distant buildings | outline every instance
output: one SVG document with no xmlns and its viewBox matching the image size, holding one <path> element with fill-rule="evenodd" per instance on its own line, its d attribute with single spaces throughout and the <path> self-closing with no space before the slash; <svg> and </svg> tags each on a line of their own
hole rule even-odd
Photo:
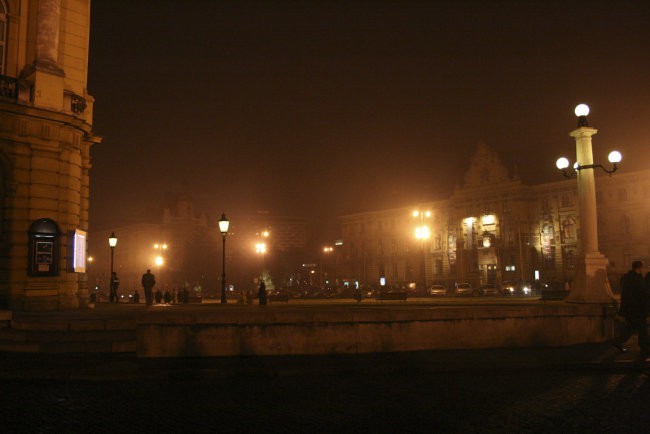
<svg viewBox="0 0 650 434">
<path fill-rule="evenodd" d="M 515 176 L 511 176 L 494 151 L 485 144 L 480 144 L 472 158 L 462 186 L 446 200 L 417 204 L 412 208 L 401 208 L 348 215 L 340 218 L 343 245 L 338 253 L 340 262 L 338 273 L 340 279 L 378 284 L 381 276 L 385 276 L 387 284 L 400 286 L 425 281 L 427 285 L 441 283 L 449 286 L 456 282 L 469 282 L 475 285 L 508 281 L 540 281 L 561 286 L 573 279 L 580 230 L 577 212 L 577 185 L 575 179 L 536 185 L 525 185 Z M 623 170 L 610 177 L 597 175 L 597 193 L 600 249 L 610 260 L 609 273 L 613 288 L 618 286 L 618 276 L 627 270 L 632 259 L 650 259 L 650 170 L 630 173 Z M 415 239 L 415 228 L 425 224 L 431 235 L 425 240 Z M 414 209 L 430 212 L 429 217 L 413 217 Z"/>
<path fill-rule="evenodd" d="M 207 215 L 195 213 L 191 197 L 186 192 L 165 203 L 160 215 L 152 220 L 101 231 L 92 231 L 89 243 L 89 254 L 94 257 L 89 271 L 91 286 L 106 290 L 109 272 L 108 266 L 109 261 L 108 236 L 114 231 L 119 241 L 115 249 L 115 269 L 121 281 L 121 293 L 131 293 L 136 289 L 141 291 L 140 278 L 148 268 L 155 274 L 158 286 L 163 288 L 204 286 L 211 278 L 215 281 L 218 247 L 218 231 L 210 224 Z M 209 282 L 214 286 L 215 282 Z"/>
<path fill-rule="evenodd" d="M 120 293 L 125 295 L 137 290 L 141 292 L 140 278 L 148 268 L 156 275 L 157 285 L 162 288 L 200 287 L 203 296 L 217 296 L 220 287 L 221 265 L 221 235 L 218 230 L 217 219 L 195 211 L 191 196 L 186 192 L 167 199 L 159 214 L 143 218 L 142 222 L 90 233 L 89 252 L 93 259 L 89 272 L 91 286 L 105 293 L 108 284 L 110 251 L 108 247 L 108 237 L 113 231 L 119 240 L 115 251 L 115 269 L 121 281 Z M 270 283 L 282 284 L 299 264 L 306 250 L 308 241 L 308 225 L 304 219 L 278 216 L 265 212 L 259 212 L 253 215 L 229 215 L 231 225 L 228 236 L 227 263 L 227 284 L 251 289 L 265 270 Z M 257 251 L 255 246 L 264 242 L 264 252 Z"/>
</svg>

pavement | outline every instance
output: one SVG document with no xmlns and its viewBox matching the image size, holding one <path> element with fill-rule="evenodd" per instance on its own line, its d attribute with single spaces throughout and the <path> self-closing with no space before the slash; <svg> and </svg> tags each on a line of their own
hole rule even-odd
<svg viewBox="0 0 650 434">
<path fill-rule="evenodd" d="M 0 425 L 6 433 L 123 433 L 142 432 L 181 433 L 367 433 L 505 433 L 514 432 L 549 433 L 648 432 L 650 421 L 650 364 L 636 362 L 636 350 L 622 354 L 604 343 L 563 348 L 443 351 L 342 356 L 251 357 L 208 359 L 140 359 L 126 355 L 82 355 L 2 354 L 0 361 Z"/>
<path fill-rule="evenodd" d="M 179 433 L 434 433 L 508 433 L 512 432 L 551 433 L 650 432 L 650 362 L 639 360 L 639 350 L 634 340 L 629 341 L 629 352 L 621 353 L 608 344 L 588 344 L 557 348 L 491 349 L 344 355 L 159 359 L 139 359 L 133 354 L 72 354 L 0 353 L 0 430 L 9 433 L 123 433 L 142 432 Z M 86 320 L 90 318 L 134 318 L 146 306 L 98 306 L 96 310 L 50 313 L 59 320 Z M 38 320 L 40 313 L 20 313 Z"/>
</svg>

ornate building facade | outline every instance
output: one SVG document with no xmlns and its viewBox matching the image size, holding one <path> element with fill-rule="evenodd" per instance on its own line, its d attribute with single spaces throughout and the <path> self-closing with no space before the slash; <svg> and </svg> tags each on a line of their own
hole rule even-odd
<svg viewBox="0 0 650 434">
<path fill-rule="evenodd" d="M 464 178 L 463 184 L 446 200 L 417 204 L 412 208 L 402 208 L 349 215 L 340 218 L 343 241 L 339 278 L 374 284 L 385 276 L 387 284 L 399 286 L 420 282 L 428 284 L 440 283 L 450 287 L 455 282 L 468 282 L 475 285 L 508 281 L 539 281 L 560 287 L 573 279 L 576 258 L 579 247 L 579 222 L 577 206 L 577 185 L 575 179 L 536 185 L 526 185 L 516 176 L 512 176 L 493 150 L 484 144 L 479 144 Z M 618 172 L 614 177 L 600 176 L 596 177 L 600 244 L 602 251 L 609 259 L 608 273 L 613 287 L 617 288 L 618 276 L 626 271 L 633 259 L 646 259 L 650 257 L 650 170 L 630 173 Z M 419 240 L 414 236 L 416 228 L 422 225 L 428 227 L 428 238 Z M 417 218 L 413 216 L 414 209 L 419 210 Z"/>
<path fill-rule="evenodd" d="M 88 294 L 85 270 L 85 236 L 88 226 L 90 147 L 100 141 L 92 132 L 93 98 L 87 92 L 87 73 L 90 19 L 90 0 L 0 0 L 0 190 L 2 218 L 0 222 L 0 305 L 14 309 L 63 309 L 83 307 L 87 303 Z"/>
</svg>

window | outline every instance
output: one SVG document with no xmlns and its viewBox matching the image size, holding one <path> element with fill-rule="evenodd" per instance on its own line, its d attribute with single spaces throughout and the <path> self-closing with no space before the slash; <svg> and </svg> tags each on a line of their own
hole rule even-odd
<svg viewBox="0 0 650 434">
<path fill-rule="evenodd" d="M 5 64 L 7 33 L 7 11 L 3 0 L 0 0 L 0 75 L 5 75 Z"/>
<path fill-rule="evenodd" d="M 575 242 L 576 238 L 576 230 L 575 219 L 573 216 L 569 216 L 564 220 L 562 224 L 562 228 L 563 242 L 568 243 Z"/>
<path fill-rule="evenodd" d="M 560 198 L 560 203 L 561 207 L 565 208 L 572 207 L 574 204 L 572 195 L 568 193 L 564 194 L 562 194 Z"/>
</svg>

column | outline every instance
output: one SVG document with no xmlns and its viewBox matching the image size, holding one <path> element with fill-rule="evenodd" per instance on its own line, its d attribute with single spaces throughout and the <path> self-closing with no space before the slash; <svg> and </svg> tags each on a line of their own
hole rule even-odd
<svg viewBox="0 0 650 434">
<path fill-rule="evenodd" d="M 610 303 L 615 300 L 607 277 L 608 259 L 598 251 L 597 213 L 594 168 L 578 170 L 578 200 L 580 219 L 580 248 L 577 260 L 575 276 L 571 292 L 565 301 L 579 303 Z M 592 136 L 596 134 L 597 130 L 593 128 L 582 126 L 571 132 L 570 136 L 574 137 L 576 144 L 576 161 L 581 166 L 593 164 L 592 141 Z"/>
<path fill-rule="evenodd" d="M 64 73 L 58 65 L 59 32 L 61 8 L 61 0 L 38 0 L 36 55 L 35 63 L 37 68 L 41 68 L 57 74 Z"/>
</svg>

